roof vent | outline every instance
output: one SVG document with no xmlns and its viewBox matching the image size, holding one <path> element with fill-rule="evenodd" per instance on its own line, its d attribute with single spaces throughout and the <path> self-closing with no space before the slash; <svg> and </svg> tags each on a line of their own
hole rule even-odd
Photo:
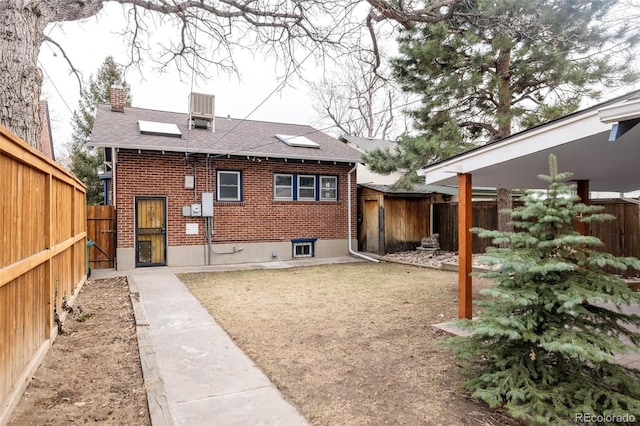
<svg viewBox="0 0 640 426">
<path fill-rule="evenodd" d="M 214 129 L 214 107 L 215 97 L 216 96 L 198 93 L 191 93 L 190 98 L 190 108 L 189 112 L 193 127 L 198 128 L 209 128 Z"/>
</svg>

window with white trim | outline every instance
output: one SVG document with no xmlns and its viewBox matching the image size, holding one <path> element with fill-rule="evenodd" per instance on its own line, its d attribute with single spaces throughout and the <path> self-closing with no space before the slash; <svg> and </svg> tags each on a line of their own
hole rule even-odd
<svg viewBox="0 0 640 426">
<path fill-rule="evenodd" d="M 217 171 L 217 201 L 241 201 L 242 194 L 241 193 L 241 171 Z"/>
<path fill-rule="evenodd" d="M 315 257 L 315 243 L 317 240 L 317 238 L 299 238 L 291 240 L 292 244 L 292 257 L 296 258 Z"/>
<path fill-rule="evenodd" d="M 337 201 L 337 176 L 320 176 L 320 201 Z"/>
<path fill-rule="evenodd" d="M 297 174 L 293 173 L 274 173 L 273 182 L 273 188 L 274 200 L 279 201 L 291 200 L 292 201 L 338 201 L 338 176 Z"/>
<path fill-rule="evenodd" d="M 307 200 L 316 201 L 316 176 L 312 175 L 298 175 L 297 184 L 297 200 Z"/>
<path fill-rule="evenodd" d="M 274 199 L 281 200 L 293 200 L 293 175 L 289 174 L 274 174 Z"/>
<path fill-rule="evenodd" d="M 312 243 L 310 242 L 306 242 L 304 243 L 294 243 L 293 246 L 293 251 L 294 249 L 293 258 L 313 257 L 312 250 Z"/>
</svg>

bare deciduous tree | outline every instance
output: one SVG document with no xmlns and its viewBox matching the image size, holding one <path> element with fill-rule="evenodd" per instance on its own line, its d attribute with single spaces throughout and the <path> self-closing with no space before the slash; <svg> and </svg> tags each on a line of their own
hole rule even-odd
<svg viewBox="0 0 640 426">
<path fill-rule="evenodd" d="M 375 64 L 359 61 L 355 62 L 347 61 L 342 63 L 338 75 L 330 79 L 325 78 L 321 82 L 312 84 L 312 92 L 314 96 L 314 108 L 320 116 L 330 121 L 341 133 L 357 136 L 384 139 L 392 139 L 406 131 L 408 126 L 400 107 L 406 103 L 406 97 L 394 83 L 372 69 Z"/>
<path fill-rule="evenodd" d="M 39 115 L 39 100 L 43 76 L 36 63 L 42 42 L 56 43 L 45 36 L 46 26 L 60 22 L 80 20 L 94 16 L 101 11 L 106 3 L 118 3 L 128 8 L 129 26 L 122 30 L 129 47 L 132 65 L 143 58 L 145 51 L 150 49 L 146 39 L 154 20 L 164 27 L 174 27 L 177 37 L 163 46 L 163 50 L 156 52 L 156 59 L 166 66 L 174 64 L 180 71 L 192 67 L 198 72 L 203 72 L 208 63 L 226 69 L 235 70 L 232 51 L 239 47 L 251 48 L 266 54 L 276 55 L 287 68 L 287 72 L 295 72 L 298 64 L 296 58 L 312 54 L 321 57 L 331 49 L 348 50 L 350 40 L 368 26 L 370 33 L 375 36 L 375 23 L 391 19 L 407 27 L 413 22 L 433 22 L 449 17 L 460 0 L 392 1 L 302 0 L 171 0 L 3 0 L 0 4 L 0 26 L 4 34 L 0 39 L 0 123 L 34 146 L 38 147 L 40 130 Z"/>
</svg>

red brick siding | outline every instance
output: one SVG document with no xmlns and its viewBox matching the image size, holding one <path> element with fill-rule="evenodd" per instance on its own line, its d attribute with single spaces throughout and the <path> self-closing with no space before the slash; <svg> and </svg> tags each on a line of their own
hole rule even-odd
<svg viewBox="0 0 640 426">
<path fill-rule="evenodd" d="M 213 242 L 250 242 L 288 240 L 295 238 L 314 237 L 320 239 L 347 239 L 348 231 L 347 216 L 348 212 L 347 175 L 351 167 L 344 164 L 320 164 L 296 161 L 283 162 L 263 159 L 259 162 L 243 159 L 211 158 L 210 163 L 210 187 L 206 190 L 206 161 L 203 155 L 191 155 L 188 164 L 183 154 L 143 151 L 140 155 L 137 151 L 121 149 L 117 156 L 116 181 L 118 236 L 118 248 L 128 248 L 134 246 L 134 213 L 136 196 L 159 196 L 167 198 L 168 227 L 167 225 L 168 246 L 193 245 L 203 245 L 206 241 L 203 218 L 182 216 L 182 207 L 194 203 L 194 189 L 184 189 L 184 176 L 194 176 L 193 162 L 195 158 L 196 170 L 197 202 L 201 203 L 201 192 L 215 193 L 216 170 L 241 170 L 243 199 L 239 202 L 214 202 L 214 232 L 212 238 Z M 324 202 L 274 201 L 273 196 L 273 173 L 296 173 L 338 176 L 338 202 Z M 352 221 L 354 236 L 356 227 L 356 189 L 355 171 L 352 177 Z M 186 223 L 199 223 L 198 235 L 186 235 Z"/>
</svg>

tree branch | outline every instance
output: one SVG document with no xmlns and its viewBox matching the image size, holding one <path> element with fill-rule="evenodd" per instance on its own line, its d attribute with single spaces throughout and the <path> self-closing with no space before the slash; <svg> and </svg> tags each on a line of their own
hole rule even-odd
<svg viewBox="0 0 640 426">
<path fill-rule="evenodd" d="M 75 67 L 63 48 L 60 44 L 46 35 L 43 35 L 43 42 L 48 42 L 54 45 L 62 54 L 64 58 L 70 67 L 71 69 L 71 73 L 75 75 L 76 79 L 78 80 L 80 96 L 84 95 L 83 94 L 83 80 L 81 72 Z"/>
</svg>

